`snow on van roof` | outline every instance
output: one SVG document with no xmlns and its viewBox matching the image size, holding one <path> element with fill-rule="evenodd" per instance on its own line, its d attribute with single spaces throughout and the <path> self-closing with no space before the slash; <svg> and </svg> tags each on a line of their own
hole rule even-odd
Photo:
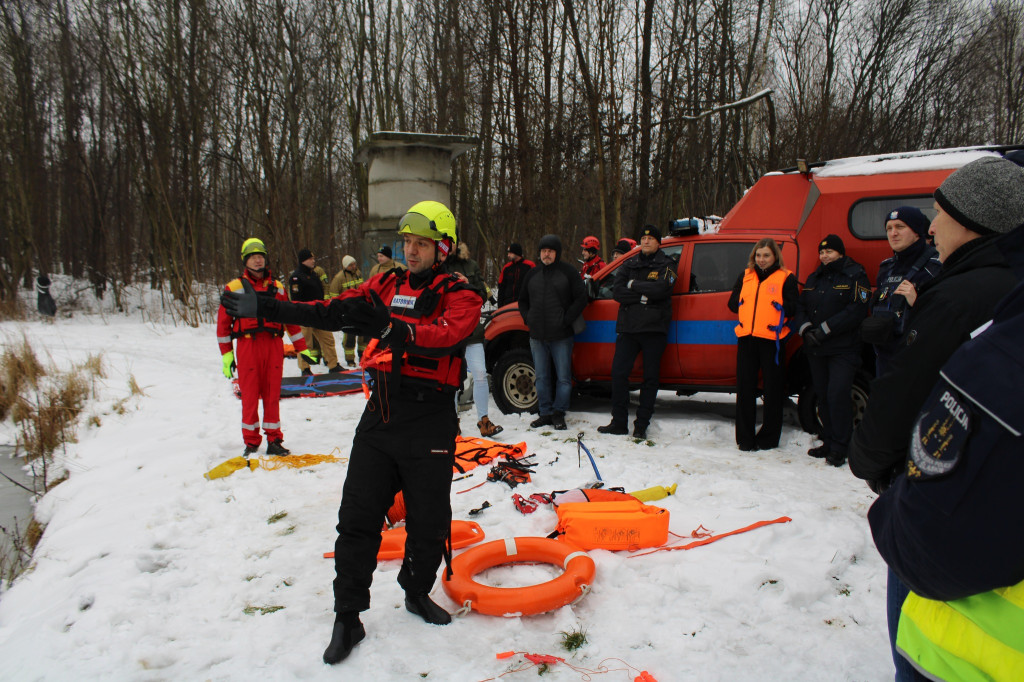
<svg viewBox="0 0 1024 682">
<path fill-rule="evenodd" d="M 972 147 L 957 148 L 854 157 L 828 161 L 825 165 L 812 170 L 818 177 L 831 177 L 864 175 L 958 168 L 983 156 L 1000 156 L 998 152 Z"/>
</svg>

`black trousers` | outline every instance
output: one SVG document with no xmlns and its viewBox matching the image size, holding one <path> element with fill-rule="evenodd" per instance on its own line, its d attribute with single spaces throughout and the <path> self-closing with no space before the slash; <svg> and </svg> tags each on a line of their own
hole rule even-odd
<svg viewBox="0 0 1024 682">
<path fill-rule="evenodd" d="M 376 565 L 385 515 L 398 491 L 402 491 L 407 512 L 405 556 L 398 577 L 399 583 L 408 594 L 426 594 L 431 590 L 443 558 L 451 523 L 450 493 L 458 422 L 452 394 L 432 396 L 427 403 L 392 398 L 384 404 L 387 421 L 382 418 L 380 404 L 375 397 L 368 402 L 355 433 L 339 511 L 338 536 L 335 547 L 336 577 L 334 581 L 335 611 L 340 613 L 369 609 L 370 587 Z"/>
<path fill-rule="evenodd" d="M 829 451 L 846 455 L 852 434 L 852 424 L 853 412 L 851 392 L 855 376 L 862 362 L 860 355 L 855 353 L 842 353 L 833 355 L 808 355 L 808 360 L 818 401 L 818 413 L 823 426 L 822 441 Z"/>
<path fill-rule="evenodd" d="M 660 362 L 667 343 L 667 333 L 646 332 L 644 333 L 619 333 L 617 337 L 611 372 L 612 378 L 612 421 L 624 425 L 628 424 L 629 390 L 629 376 L 637 356 L 642 353 L 643 375 L 635 423 L 644 427 L 650 423 L 659 386 Z"/>
<path fill-rule="evenodd" d="M 737 339 L 737 385 L 735 434 L 737 445 L 744 448 L 772 449 L 778 446 L 781 435 L 785 386 L 785 339 L 781 341 L 777 354 L 776 341 L 747 335 Z M 759 372 L 763 379 L 763 416 L 761 428 L 755 434 L 756 414 L 756 402 Z"/>
</svg>

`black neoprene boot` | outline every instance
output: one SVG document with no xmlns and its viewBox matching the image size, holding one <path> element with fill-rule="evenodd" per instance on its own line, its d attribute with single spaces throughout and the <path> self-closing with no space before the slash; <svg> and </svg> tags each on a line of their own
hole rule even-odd
<svg viewBox="0 0 1024 682">
<path fill-rule="evenodd" d="M 323 660 L 325 664 L 333 665 L 345 659 L 350 653 L 354 646 L 365 638 L 365 630 L 356 612 L 338 613 L 333 628 L 331 640 L 323 655 Z"/>
<path fill-rule="evenodd" d="M 428 594 L 412 595 L 407 593 L 405 600 L 405 604 L 406 608 L 409 612 L 419 616 L 429 623 L 439 625 L 449 624 L 451 621 L 451 615 L 441 607 L 432 601 Z"/>
</svg>

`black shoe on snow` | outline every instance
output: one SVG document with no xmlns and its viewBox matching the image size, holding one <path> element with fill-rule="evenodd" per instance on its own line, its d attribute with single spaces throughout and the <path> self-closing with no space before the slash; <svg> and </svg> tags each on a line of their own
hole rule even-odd
<svg viewBox="0 0 1024 682">
<path fill-rule="evenodd" d="M 405 604 L 407 611 L 419 616 L 428 623 L 439 625 L 449 624 L 451 621 L 451 615 L 431 600 L 428 594 L 412 596 L 408 594 L 405 599 Z"/>
<path fill-rule="evenodd" d="M 346 371 L 344 367 L 342 367 L 340 363 L 329 369 L 330 374 L 331 373 L 338 373 Z"/>
<path fill-rule="evenodd" d="M 807 454 L 812 457 L 817 458 L 825 458 L 829 454 L 829 450 L 828 446 L 823 444 L 819 446 L 811 448 L 808 450 Z"/>
<path fill-rule="evenodd" d="M 567 428 L 563 413 L 556 412 L 551 415 L 551 424 L 555 430 L 566 430 Z"/>
<path fill-rule="evenodd" d="M 307 367 L 301 371 L 301 375 L 304 376 L 313 376 L 314 374 L 311 369 Z"/>
<path fill-rule="evenodd" d="M 354 646 L 365 638 L 365 628 L 356 616 L 354 623 L 344 622 L 339 616 L 334 623 L 331 641 L 323 655 L 323 660 L 325 664 L 333 665 L 345 659 L 350 653 Z"/>
<path fill-rule="evenodd" d="M 246 445 L 245 449 L 242 456 L 247 459 L 251 456 L 257 454 L 258 450 L 258 445 Z"/>
<path fill-rule="evenodd" d="M 637 422 L 634 422 L 633 438 L 642 439 L 647 439 L 647 425 L 642 425 Z"/>
<path fill-rule="evenodd" d="M 840 467 L 844 465 L 846 461 L 846 455 L 842 453 L 834 451 L 825 456 L 825 462 L 830 465 L 836 467 Z"/>
<path fill-rule="evenodd" d="M 612 421 L 607 425 L 598 427 L 597 430 L 599 433 L 615 435 L 627 435 L 629 432 L 626 425 Z"/>
<path fill-rule="evenodd" d="M 530 428 L 538 428 L 544 426 L 553 425 L 553 419 L 552 415 L 542 415 L 530 422 Z"/>
<path fill-rule="evenodd" d="M 284 456 L 289 455 L 290 451 L 282 445 L 282 441 L 278 440 L 278 441 L 269 442 L 267 448 L 267 455 Z"/>
</svg>

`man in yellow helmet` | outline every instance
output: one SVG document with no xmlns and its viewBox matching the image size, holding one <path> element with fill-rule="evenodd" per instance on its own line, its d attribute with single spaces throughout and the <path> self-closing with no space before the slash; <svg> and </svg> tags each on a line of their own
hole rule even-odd
<svg viewBox="0 0 1024 682">
<path fill-rule="evenodd" d="M 280 389 L 283 370 L 283 333 L 287 330 L 295 350 L 300 353 L 306 352 L 307 347 L 299 326 L 283 324 L 258 317 L 248 318 L 231 315 L 223 305 L 218 308 L 217 338 L 221 353 L 224 376 L 231 378 L 233 369 L 237 367 L 242 403 L 242 435 L 245 446 L 243 456 L 247 458 L 257 452 L 261 442 L 258 406 L 261 400 L 263 405 L 263 429 L 268 441 L 267 455 L 286 455 L 290 453 L 283 445 L 279 411 Z M 260 297 L 269 300 L 288 301 L 285 288 L 272 274 L 267 266 L 267 251 L 261 239 L 251 238 L 242 243 L 241 257 L 244 268 L 242 275 L 225 285 L 225 292 L 243 291 L 247 286 Z"/>
<path fill-rule="evenodd" d="M 407 514 L 405 557 L 397 579 L 406 592 L 405 609 L 434 625 L 450 623 L 450 615 L 429 598 L 441 561 L 451 559 L 447 549 L 451 519 L 450 490 L 458 421 L 454 398 L 465 371 L 464 348 L 478 322 L 482 297 L 458 278 L 445 272 L 442 263 L 456 245 L 455 218 L 440 202 L 426 201 L 414 205 L 398 224 L 408 270 L 393 269 L 321 303 L 289 303 L 259 298 L 248 293 L 224 295 L 225 304 L 240 314 L 334 330 L 342 329 L 377 339 L 377 354 L 363 360 L 372 392 L 355 434 L 340 507 L 335 557 L 336 576 L 334 587 L 336 618 L 330 643 L 322 658 L 329 665 L 343 660 L 366 634 L 358 614 L 369 608 L 371 584 L 385 515 L 399 490 L 403 493 Z"/>
</svg>

